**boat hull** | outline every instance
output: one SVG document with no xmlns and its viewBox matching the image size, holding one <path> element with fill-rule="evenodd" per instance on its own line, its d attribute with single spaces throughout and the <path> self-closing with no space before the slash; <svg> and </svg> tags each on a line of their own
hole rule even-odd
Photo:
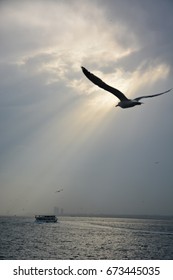
<svg viewBox="0 0 173 280">
<path fill-rule="evenodd" d="M 55 215 L 35 215 L 35 218 L 36 222 L 51 223 L 56 223 L 58 219 L 57 218 Z"/>
</svg>

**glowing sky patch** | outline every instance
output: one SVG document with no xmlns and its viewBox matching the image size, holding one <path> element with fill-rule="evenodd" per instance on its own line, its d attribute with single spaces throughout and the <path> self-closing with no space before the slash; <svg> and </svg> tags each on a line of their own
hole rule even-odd
<svg viewBox="0 0 173 280">
<path fill-rule="evenodd" d="M 82 73 L 81 66 L 96 74 L 107 83 L 123 92 L 130 98 L 146 94 L 154 94 L 171 88 L 173 71 L 172 58 L 172 30 L 173 26 L 171 1 L 157 1 L 157 11 L 154 2 L 146 1 L 144 6 L 143 1 L 109 1 L 59 1 L 19 1 L 1 1 L 0 6 L 0 33 L 1 39 L 0 62 L 0 130 L 1 134 L 0 145 L 0 193 L 0 214 L 33 214 L 43 212 L 52 212 L 54 206 L 63 207 L 65 212 L 94 212 L 132 214 L 172 214 L 172 145 L 173 137 L 172 120 L 173 104 L 172 93 L 157 98 L 151 101 L 146 100 L 140 108 L 125 110 L 114 108 L 118 101 L 116 97 L 92 84 Z M 56 185 L 62 185 L 64 190 L 60 198 L 53 198 Z M 163 21 L 162 13 L 167 14 L 167 20 Z M 155 165 L 155 160 L 160 163 Z"/>
</svg>

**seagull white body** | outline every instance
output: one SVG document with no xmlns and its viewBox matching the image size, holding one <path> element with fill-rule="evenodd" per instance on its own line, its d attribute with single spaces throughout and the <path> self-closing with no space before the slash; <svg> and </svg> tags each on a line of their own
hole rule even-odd
<svg viewBox="0 0 173 280">
<path fill-rule="evenodd" d="M 118 106 L 122 108 L 126 108 L 133 107 L 137 105 L 141 105 L 143 103 L 141 102 L 140 102 L 134 99 L 130 99 L 126 100 L 123 100 L 119 102 L 116 106 L 117 108 Z"/>
<path fill-rule="evenodd" d="M 93 74 L 89 72 L 86 68 L 82 67 L 81 67 L 83 72 L 88 79 L 95 84 L 100 87 L 116 96 L 120 101 L 116 106 L 116 107 L 127 108 L 133 107 L 137 105 L 141 105 L 143 103 L 138 100 L 145 98 L 150 98 L 164 94 L 172 90 L 172 88 L 166 91 L 152 95 L 142 96 L 138 97 L 134 99 L 128 99 L 122 92 L 117 89 L 110 86 L 104 82 L 99 78 Z"/>
</svg>

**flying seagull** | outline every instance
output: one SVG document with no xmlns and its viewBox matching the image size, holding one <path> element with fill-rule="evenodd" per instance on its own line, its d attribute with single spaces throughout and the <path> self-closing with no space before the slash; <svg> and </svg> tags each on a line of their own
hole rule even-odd
<svg viewBox="0 0 173 280">
<path fill-rule="evenodd" d="M 59 189 L 55 191 L 55 193 L 59 193 L 59 192 L 63 191 L 63 189 Z"/>
<path fill-rule="evenodd" d="M 82 68 L 81 66 L 83 72 L 88 79 L 99 87 L 103 88 L 105 90 L 110 92 L 118 98 L 120 99 L 120 102 L 115 106 L 117 107 L 126 108 L 133 107 L 137 105 L 141 105 L 143 103 L 138 100 L 145 98 L 149 98 L 161 95 L 166 93 L 172 90 L 172 88 L 166 91 L 156 94 L 152 95 L 142 96 L 132 99 L 128 99 L 122 92 L 117 89 L 110 86 L 104 82 L 99 78 L 93 74 L 88 71 L 87 69 L 82 66 Z"/>
</svg>

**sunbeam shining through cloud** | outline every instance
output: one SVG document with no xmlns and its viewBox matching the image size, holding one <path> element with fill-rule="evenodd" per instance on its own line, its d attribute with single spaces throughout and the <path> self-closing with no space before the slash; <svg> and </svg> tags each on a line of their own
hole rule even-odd
<svg viewBox="0 0 173 280">
<path fill-rule="evenodd" d="M 55 205 L 64 209 L 64 213 L 77 213 L 134 214 L 173 214 L 172 198 L 173 194 L 172 166 L 173 154 L 172 150 L 173 132 L 172 120 L 173 114 L 173 93 L 167 94 L 150 101 L 146 100 L 143 106 L 125 111 L 115 108 L 118 99 L 89 82 L 81 72 L 82 65 L 97 75 L 106 82 L 122 91 L 130 98 L 138 96 L 158 93 L 173 87 L 172 81 L 173 69 L 172 50 L 173 44 L 172 33 L 173 23 L 172 14 L 173 2 L 157 0 L 157 11 L 155 7 L 156 1 L 136 1 L 119 0 L 65 1 L 58 0 L 20 1 L 0 1 L 0 35 L 1 39 L 0 62 L 0 130 L 1 134 L 0 145 L 0 215 L 26 215 L 45 212 L 51 213 Z M 53 194 L 57 185 L 63 186 L 63 192 L 57 197 Z M 167 16 L 166 22 L 160 16 L 163 10 Z"/>
</svg>

